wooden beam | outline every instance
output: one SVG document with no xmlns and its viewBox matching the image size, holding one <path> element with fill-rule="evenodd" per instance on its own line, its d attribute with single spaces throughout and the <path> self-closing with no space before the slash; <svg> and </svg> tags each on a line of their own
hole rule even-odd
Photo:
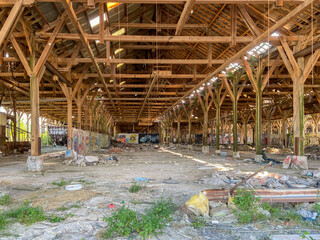
<svg viewBox="0 0 320 240">
<path fill-rule="evenodd" d="M 196 1 L 197 0 L 187 0 L 184 6 L 184 8 L 179 19 L 176 30 L 175 34 L 176 36 L 181 34 L 182 30 L 183 30 L 184 26 L 190 15 L 193 7 Z"/>
<path fill-rule="evenodd" d="M 254 36 L 258 36 L 262 33 L 260 31 L 250 16 L 246 9 L 244 5 L 239 5 L 238 7 L 240 15 L 241 15 L 242 19 L 243 20 L 250 31 Z"/>
<path fill-rule="evenodd" d="M 0 52 L 2 51 L 8 40 L 8 38 L 15 27 L 24 9 L 23 2 L 24 4 L 24 0 L 18 0 L 16 1 L 15 1 L 14 5 L 9 14 L 9 15 L 5 21 L 5 22 L 0 31 Z M 1 3 L 0 1 L 0 5 L 1 7 Z"/>
<path fill-rule="evenodd" d="M 146 96 L 143 101 L 143 103 L 140 110 L 138 115 L 136 121 L 139 121 L 139 119 L 146 103 L 148 101 L 150 93 L 151 93 L 155 84 L 158 79 L 158 75 L 156 73 L 153 77 L 152 82 L 151 80 L 150 87 L 148 89 Z"/>
<path fill-rule="evenodd" d="M 26 58 L 19 45 L 15 38 L 12 35 L 10 38 L 11 42 L 13 45 L 20 59 L 20 60 L 24 67 L 29 77 L 31 74 L 31 69 L 29 63 Z"/>
<path fill-rule="evenodd" d="M 236 42 L 237 26 L 237 10 L 236 5 L 231 5 L 231 12 L 230 10 L 231 17 L 230 15 L 231 19 L 231 23 L 230 25 L 231 31 L 231 46 L 236 46 Z"/>
<path fill-rule="evenodd" d="M 157 36 L 135 35 L 122 35 L 116 36 L 110 35 L 104 35 L 104 40 L 114 42 L 144 42 L 167 43 L 190 43 L 195 42 L 210 43 L 208 42 L 215 43 L 231 43 L 231 36 Z M 70 33 L 60 33 L 57 35 L 57 39 L 68 40 L 81 40 L 81 38 L 78 34 Z M 240 36 L 235 39 L 239 43 L 248 43 L 252 42 L 255 38 L 251 36 Z M 89 41 L 96 41 L 100 39 L 100 34 L 89 34 L 83 33 L 84 37 Z M 51 35 L 51 33 L 43 32 L 38 32 L 35 34 L 41 38 L 49 38 Z M 278 37 L 270 37 L 270 42 L 278 42 Z M 22 37 L 23 35 L 19 33 L 15 33 L 15 37 Z M 291 38 L 295 39 L 294 37 Z"/>
<path fill-rule="evenodd" d="M 64 26 L 67 15 L 65 12 L 62 16 L 61 15 L 57 24 L 46 45 L 43 51 L 42 52 L 40 57 L 34 69 L 35 76 L 36 75 L 37 75 L 41 68 L 43 66 L 47 59 L 53 47 L 54 47 L 55 39 L 58 33 L 59 33 L 63 26 Z"/>
<path fill-rule="evenodd" d="M 190 95 L 193 91 L 197 90 L 200 86 L 209 81 L 214 77 L 217 75 L 233 62 L 243 56 L 256 45 L 265 39 L 269 37 L 274 32 L 278 29 L 282 27 L 292 20 L 302 12 L 309 7 L 310 4 L 318 0 L 305 0 L 299 5 L 294 9 L 287 14 L 286 16 L 281 19 L 275 24 L 256 38 L 250 43 L 243 48 L 231 57 L 223 64 L 210 74 L 203 80 L 198 83 L 194 88 L 190 90 L 182 97 L 177 101 L 169 108 L 164 112 L 161 114 L 164 114 L 169 111 L 178 104 L 184 99 Z"/>
<path fill-rule="evenodd" d="M 114 109 L 116 109 L 116 107 L 112 99 L 112 97 L 107 86 L 105 81 L 102 75 L 102 73 L 97 62 L 96 63 L 95 57 L 92 51 L 88 40 L 80 24 L 72 6 L 72 2 L 65 0 L 61 1 L 61 2 L 71 21 L 74 26 L 83 45 L 86 49 L 88 54 L 90 57 L 92 61 L 92 63 L 98 74 L 100 80 L 104 86 L 107 93 L 110 101 Z"/>
</svg>

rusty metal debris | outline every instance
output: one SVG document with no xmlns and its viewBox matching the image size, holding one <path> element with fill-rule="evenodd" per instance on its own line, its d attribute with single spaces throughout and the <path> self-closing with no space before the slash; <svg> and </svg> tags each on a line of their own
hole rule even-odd
<svg viewBox="0 0 320 240">
<path fill-rule="evenodd" d="M 262 202 L 272 202 L 276 203 L 283 202 L 296 202 L 294 203 L 303 202 L 315 202 L 319 201 L 319 189 L 258 189 L 253 191 L 256 197 L 261 197 Z M 226 189 L 208 189 L 201 192 L 207 197 L 209 201 L 223 202 L 227 203 L 228 202 L 230 190 Z M 235 195 L 237 191 L 235 189 L 234 193 Z"/>
</svg>

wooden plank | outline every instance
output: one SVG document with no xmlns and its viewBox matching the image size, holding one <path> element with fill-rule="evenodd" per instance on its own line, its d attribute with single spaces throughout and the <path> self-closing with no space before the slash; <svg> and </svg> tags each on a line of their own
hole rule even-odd
<svg viewBox="0 0 320 240">
<path fill-rule="evenodd" d="M 100 36 L 99 43 L 102 44 L 104 43 L 104 38 L 103 40 L 104 32 L 104 3 L 99 3 L 99 21 L 100 19 L 99 26 L 99 32 Z"/>
<path fill-rule="evenodd" d="M 72 53 L 70 61 L 68 63 L 67 68 L 66 66 L 67 71 L 71 71 L 69 70 L 71 69 L 75 59 L 79 54 L 82 44 L 80 43 L 78 43 L 74 49 L 73 53 Z"/>
<path fill-rule="evenodd" d="M 296 60 L 293 55 L 293 53 L 284 37 L 280 37 L 280 41 L 285 52 L 292 67 L 294 71 L 295 76 L 298 78 L 300 78 L 301 74 L 301 69 L 300 69 Z"/>
<path fill-rule="evenodd" d="M 260 31 L 256 25 L 247 11 L 244 5 L 239 5 L 238 7 L 240 15 L 241 15 L 242 19 L 243 20 L 250 31 L 254 36 L 258 36 L 262 33 Z"/>
<path fill-rule="evenodd" d="M 236 42 L 237 26 L 237 10 L 236 5 L 231 5 L 231 13 L 230 11 L 231 17 L 230 15 L 231 19 L 231 23 L 230 25 L 231 31 L 231 46 L 236 46 Z"/>
<path fill-rule="evenodd" d="M 12 35 L 10 38 L 11 42 L 13 45 L 18 55 L 20 60 L 24 67 L 26 71 L 29 76 L 31 75 L 31 69 L 29 63 L 26 58 L 19 45 L 15 38 Z"/>
<path fill-rule="evenodd" d="M 113 101 L 109 90 L 103 76 L 98 64 L 96 61 L 88 40 L 79 22 L 72 6 L 72 2 L 65 0 L 61 1 L 61 2 L 71 21 L 75 28 L 78 33 L 78 37 L 80 37 L 80 39 L 92 61 L 92 63 L 98 74 L 99 78 L 103 85 L 106 91 L 110 101 L 114 109 L 116 110 L 116 107 Z"/>
<path fill-rule="evenodd" d="M 228 93 L 230 98 L 231 98 L 232 102 L 236 101 L 235 100 L 235 95 L 234 97 L 233 92 L 230 87 L 230 86 L 226 77 L 222 77 L 223 82 L 226 89 Z"/>
<path fill-rule="evenodd" d="M 147 94 L 143 101 L 141 108 L 138 115 L 136 119 L 136 121 L 139 121 L 140 117 L 145 105 L 149 98 L 149 96 L 152 91 L 154 86 L 158 79 L 158 75 L 156 73 L 153 77 L 152 82 L 151 80 L 150 87 L 148 89 Z"/>
<path fill-rule="evenodd" d="M 254 78 L 252 70 L 249 64 L 245 58 L 243 57 L 242 56 L 242 61 L 248 77 L 252 85 L 255 92 L 259 91 L 258 90 L 258 88 L 255 77 Z"/>
<path fill-rule="evenodd" d="M 175 34 L 176 36 L 181 34 L 182 30 L 183 30 L 184 26 L 190 15 L 193 7 L 196 1 L 197 0 L 187 0 L 184 6 L 184 8 L 179 19 L 176 30 Z"/>
<path fill-rule="evenodd" d="M 54 47 L 55 39 L 58 33 L 59 33 L 63 26 L 64 26 L 67 15 L 65 12 L 62 16 L 61 15 L 57 24 L 46 45 L 40 56 L 39 60 L 38 60 L 34 70 L 34 73 L 37 75 L 41 68 L 43 66 L 47 59 L 53 47 Z"/>
<path fill-rule="evenodd" d="M 5 21 L 5 22 L 0 31 L 0 51 L 2 51 L 8 40 L 10 33 L 12 32 L 20 17 L 20 16 L 24 9 L 23 2 L 24 4 L 24 0 L 18 0 L 16 1 L 15 1 L 14 5 L 9 14 L 9 15 Z"/>
<path fill-rule="evenodd" d="M 306 80 L 316 63 L 320 56 L 320 50 L 316 50 L 315 53 L 310 56 L 308 61 L 305 65 L 305 67 L 303 71 L 303 75 L 301 80 L 301 84 L 304 84 Z"/>
</svg>

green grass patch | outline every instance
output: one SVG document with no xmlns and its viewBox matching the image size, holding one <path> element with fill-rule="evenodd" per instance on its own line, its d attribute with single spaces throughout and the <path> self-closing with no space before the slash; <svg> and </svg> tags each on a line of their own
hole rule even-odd
<svg viewBox="0 0 320 240">
<path fill-rule="evenodd" d="M 139 184 L 135 183 L 134 183 L 130 186 L 129 191 L 131 193 L 136 193 L 143 189 L 144 187 Z"/>
<path fill-rule="evenodd" d="M 191 224 L 192 227 L 196 229 L 198 229 L 206 225 L 206 220 L 205 222 L 204 218 L 200 217 L 197 217 Z"/>
<path fill-rule="evenodd" d="M 73 205 L 68 206 L 70 207 L 63 206 L 56 209 L 58 211 L 64 211 L 74 208 L 80 208 L 81 206 L 77 204 L 73 204 Z"/>
<path fill-rule="evenodd" d="M 52 223 L 56 223 L 61 222 L 66 219 L 65 218 L 65 217 L 54 215 L 50 215 L 52 216 L 48 216 L 47 219 L 48 220 Z"/>
<path fill-rule="evenodd" d="M 126 207 L 123 205 L 118 211 L 113 213 L 110 217 L 105 217 L 104 219 L 108 224 L 107 230 L 103 233 L 102 238 L 107 239 L 117 237 L 127 237 L 134 233 L 136 233 L 144 239 L 160 234 L 162 229 L 172 220 L 172 213 L 176 210 L 176 206 L 173 203 L 171 199 L 167 200 L 161 199 L 153 204 L 151 208 L 143 215 Z"/>
<path fill-rule="evenodd" d="M 7 194 L 6 194 L 0 197 L 0 205 L 8 205 L 12 203 L 12 198 Z"/>
<path fill-rule="evenodd" d="M 63 179 L 59 182 L 54 182 L 56 181 L 52 182 L 52 186 L 53 185 L 61 187 L 67 185 L 71 183 L 71 181 L 66 181 Z"/>
</svg>

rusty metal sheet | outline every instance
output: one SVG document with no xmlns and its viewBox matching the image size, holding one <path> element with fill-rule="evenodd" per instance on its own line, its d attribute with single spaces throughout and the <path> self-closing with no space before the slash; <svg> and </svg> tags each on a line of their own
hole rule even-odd
<svg viewBox="0 0 320 240">
<path fill-rule="evenodd" d="M 254 191 L 256 197 L 261 197 L 262 202 L 316 202 L 320 200 L 319 189 L 258 189 Z M 208 189 L 201 192 L 207 197 L 209 201 L 214 201 L 218 202 L 219 201 L 227 203 L 229 195 L 229 189 Z M 234 190 L 234 194 L 238 193 Z"/>
</svg>

